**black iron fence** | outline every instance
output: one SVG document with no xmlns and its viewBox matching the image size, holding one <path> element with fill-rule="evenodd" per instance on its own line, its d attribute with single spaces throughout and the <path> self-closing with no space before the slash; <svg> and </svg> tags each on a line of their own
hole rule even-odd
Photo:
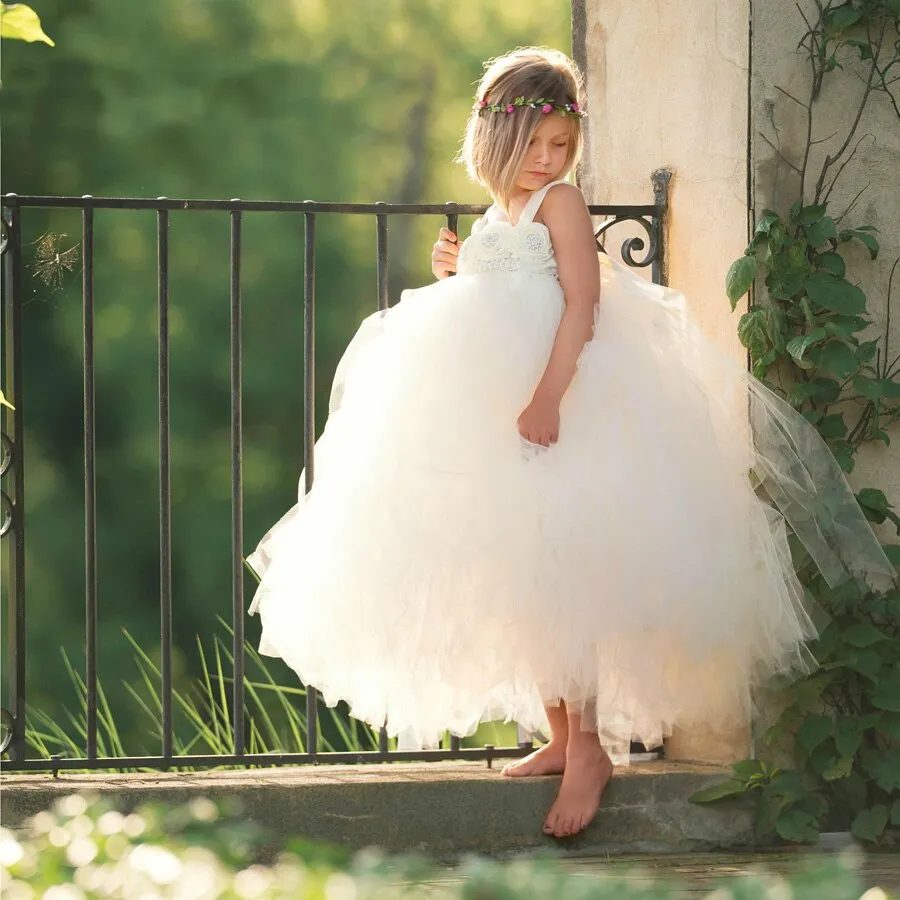
<svg viewBox="0 0 900 900">
<path fill-rule="evenodd" d="M 2 335 L 5 358 L 5 394 L 13 408 L 4 406 L 0 444 L 0 535 L 8 546 L 3 576 L 8 602 L 5 642 L 7 679 L 0 716 L 4 770 L 51 770 L 95 768 L 168 768 L 174 766 L 260 765 L 473 759 L 486 760 L 518 756 L 532 747 L 529 739 L 510 747 L 463 748 L 456 737 L 439 749 L 409 751 L 388 749 L 387 733 L 381 729 L 377 751 L 318 752 L 318 697 L 313 689 L 306 691 L 306 753 L 247 753 L 246 748 L 243 534 L 242 421 L 242 224 L 246 215 L 289 213 L 303 217 L 305 227 L 303 293 L 304 390 L 304 462 L 308 492 L 314 476 L 315 400 L 316 223 L 320 216 L 359 215 L 373 217 L 376 233 L 377 309 L 388 308 L 388 221 L 393 215 L 440 216 L 456 232 L 460 215 L 481 215 L 486 207 L 460 204 L 358 204 L 314 202 L 242 201 L 26 196 L 7 194 L 2 197 Z M 94 211 L 99 210 L 143 210 L 155 215 L 157 232 L 159 512 L 161 679 L 161 745 L 159 756 L 99 756 L 98 751 L 98 591 L 95 462 L 94 305 Z M 179 755 L 173 754 L 171 481 L 169 315 L 169 214 L 214 210 L 230 217 L 231 534 L 233 669 L 232 710 L 233 754 Z M 23 218 L 33 208 L 81 210 L 82 233 L 84 546 L 86 737 L 83 758 L 28 758 L 26 739 L 26 646 L 27 598 L 24 446 L 27 438 L 24 428 L 25 397 L 22 378 Z M 643 205 L 594 205 L 591 214 L 604 220 L 595 231 L 602 250 L 610 228 L 628 221 L 639 232 L 624 239 L 620 252 L 627 265 L 650 268 L 654 282 L 665 283 L 663 243 L 669 173 L 657 172 L 652 177 L 654 203 Z"/>
</svg>

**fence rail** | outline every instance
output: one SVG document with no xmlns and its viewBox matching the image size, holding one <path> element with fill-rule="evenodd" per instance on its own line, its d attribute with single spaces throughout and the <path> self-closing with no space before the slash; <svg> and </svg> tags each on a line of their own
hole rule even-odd
<svg viewBox="0 0 900 900">
<path fill-rule="evenodd" d="M 0 719 L 4 770 L 30 771 L 96 768 L 151 768 L 370 762 L 469 759 L 490 760 L 518 756 L 532 747 L 530 739 L 521 739 L 516 747 L 464 748 L 455 736 L 447 747 L 431 750 L 389 750 L 386 730 L 380 731 L 377 751 L 318 752 L 318 698 L 313 688 L 306 692 L 307 752 L 251 754 L 246 752 L 243 556 L 242 289 L 242 228 L 245 214 L 296 213 L 304 220 L 303 328 L 304 358 L 304 462 L 308 492 L 314 477 L 315 400 L 316 222 L 320 215 L 362 215 L 374 217 L 376 233 L 376 294 L 378 310 L 389 307 L 388 258 L 388 221 L 393 215 L 440 216 L 456 232 L 460 215 L 481 215 L 486 206 L 457 204 L 330 203 L 309 201 L 267 201 L 7 195 L 2 196 L 2 336 L 5 355 L 5 393 L 15 409 L 4 408 L 0 441 L 0 536 L 10 545 L 4 575 L 9 611 L 5 642 L 8 677 Z M 94 347 L 94 210 L 145 210 L 156 213 L 157 249 L 160 622 L 162 695 L 160 756 L 106 757 L 98 755 L 98 628 Z M 217 210 L 230 217 L 231 524 L 233 675 L 232 704 L 233 754 L 177 755 L 173 753 L 171 475 L 169 316 L 169 213 Z M 22 372 L 22 222 L 25 209 L 80 209 L 82 224 L 84 539 L 85 567 L 86 738 L 83 758 L 28 758 L 26 743 L 26 645 L 27 586 L 25 566 L 24 391 Z M 643 232 L 622 241 L 621 256 L 628 265 L 651 268 L 653 281 L 664 283 L 664 232 L 669 174 L 657 171 L 652 178 L 654 203 L 642 205 L 591 205 L 591 215 L 605 219 L 595 230 L 601 250 L 612 227 L 628 222 Z"/>
</svg>

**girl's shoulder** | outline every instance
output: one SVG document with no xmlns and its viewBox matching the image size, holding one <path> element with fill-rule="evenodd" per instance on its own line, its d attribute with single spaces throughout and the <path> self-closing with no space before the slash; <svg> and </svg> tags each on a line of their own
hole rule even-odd
<svg viewBox="0 0 900 900">
<path fill-rule="evenodd" d="M 540 209 L 560 209 L 569 210 L 588 206 L 580 187 L 568 182 L 560 182 L 549 186 L 542 201 Z"/>
<path fill-rule="evenodd" d="M 546 192 L 535 215 L 534 221 L 539 222 L 549 227 L 557 223 L 573 218 L 582 218 L 588 214 L 587 203 L 580 188 L 568 182 L 560 182 L 549 187 Z"/>
</svg>

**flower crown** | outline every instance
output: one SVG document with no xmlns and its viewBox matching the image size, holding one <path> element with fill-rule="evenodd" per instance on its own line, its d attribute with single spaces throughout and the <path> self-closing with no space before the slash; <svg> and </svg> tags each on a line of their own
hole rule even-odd
<svg viewBox="0 0 900 900">
<path fill-rule="evenodd" d="M 567 103 L 558 103 L 549 99 L 527 99 L 523 96 L 515 98 L 511 103 L 490 104 L 485 100 L 476 101 L 473 108 L 479 112 L 500 112 L 508 114 L 514 113 L 517 108 L 524 107 L 530 107 L 536 109 L 540 109 L 543 114 L 548 114 L 555 110 L 563 115 L 581 118 L 586 117 L 587 113 L 582 110 L 577 102 Z"/>
</svg>

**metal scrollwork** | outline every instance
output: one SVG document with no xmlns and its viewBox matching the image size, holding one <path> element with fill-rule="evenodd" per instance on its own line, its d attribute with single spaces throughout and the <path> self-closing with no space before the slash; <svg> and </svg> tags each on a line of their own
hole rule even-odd
<svg viewBox="0 0 900 900">
<path fill-rule="evenodd" d="M 2 520 L 0 520 L 0 538 L 5 537 L 11 528 L 13 520 L 13 512 L 14 506 L 8 494 L 4 491 L 0 491 L 0 514 L 2 514 Z"/>
<path fill-rule="evenodd" d="M 4 537 L 9 531 L 12 525 L 14 505 L 6 491 L 0 490 L 0 514 L 2 518 L 0 522 L 0 538 Z M 0 477 L 5 476 L 10 468 L 13 456 L 13 447 L 11 439 L 4 433 L 0 433 Z"/>
<path fill-rule="evenodd" d="M 0 433 L 0 477 L 7 475 L 13 456 L 13 447 L 12 442 L 8 435 L 4 433 Z"/>
<path fill-rule="evenodd" d="M 603 240 L 604 236 L 609 229 L 624 222 L 630 221 L 638 223 L 647 233 L 649 244 L 646 254 L 641 259 L 636 259 L 634 254 L 643 251 L 646 245 L 644 239 L 639 236 L 632 236 L 623 242 L 621 250 L 622 259 L 628 265 L 635 268 L 649 266 L 657 260 L 659 249 L 659 244 L 657 228 L 654 222 L 643 216 L 618 216 L 601 224 L 594 232 L 598 246 L 602 251 L 606 252 Z"/>
<path fill-rule="evenodd" d="M 5 708 L 0 708 L 0 753 L 6 752 L 12 741 L 15 730 L 15 720 L 11 712 Z"/>
</svg>

